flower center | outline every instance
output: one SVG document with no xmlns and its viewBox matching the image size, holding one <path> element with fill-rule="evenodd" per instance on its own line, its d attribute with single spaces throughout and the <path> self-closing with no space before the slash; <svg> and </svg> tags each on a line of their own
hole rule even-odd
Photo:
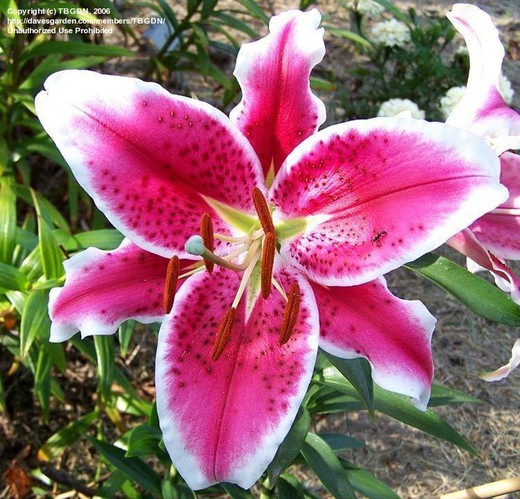
<svg viewBox="0 0 520 499">
<path fill-rule="evenodd" d="M 169 263 L 165 282 L 164 309 L 166 313 L 171 313 L 178 281 L 200 271 L 213 272 L 215 265 L 243 274 L 234 300 L 224 313 L 217 331 L 211 355 L 213 360 L 218 360 L 230 338 L 235 320 L 235 313 L 255 270 L 260 273 L 260 294 L 264 300 L 268 299 L 273 287 L 279 292 L 287 303 L 283 316 L 279 340 L 280 345 L 285 344 L 289 339 L 296 324 L 301 298 L 300 290 L 297 283 L 293 282 L 288 293 L 273 275 L 274 264 L 276 253 L 277 236 L 269 206 L 261 190 L 256 187 L 251 194 L 258 219 L 244 236 L 230 236 L 213 232 L 212 218 L 207 212 L 202 216 L 200 235 L 193 236 L 186 242 L 185 249 L 189 254 L 202 257 L 203 261 L 195 263 L 180 274 L 180 263 L 177 256 L 173 256 Z M 214 243 L 215 239 L 231 243 L 232 249 L 224 257 L 214 254 Z"/>
</svg>

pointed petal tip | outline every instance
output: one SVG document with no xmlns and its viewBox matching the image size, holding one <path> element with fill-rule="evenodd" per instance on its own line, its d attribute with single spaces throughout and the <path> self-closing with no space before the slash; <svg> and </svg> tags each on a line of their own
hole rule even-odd
<svg viewBox="0 0 520 499">
<path fill-rule="evenodd" d="M 492 372 L 484 373 L 480 374 L 480 378 L 488 382 L 494 382 L 502 380 L 508 377 L 514 369 L 516 369 L 520 364 L 520 338 L 515 341 L 512 351 L 511 358 L 507 364 Z"/>
</svg>

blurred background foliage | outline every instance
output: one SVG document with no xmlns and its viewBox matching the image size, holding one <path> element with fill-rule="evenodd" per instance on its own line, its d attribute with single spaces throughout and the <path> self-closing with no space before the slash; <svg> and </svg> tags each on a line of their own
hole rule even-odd
<svg viewBox="0 0 520 499">
<path fill-rule="evenodd" d="M 189 0 L 172 3 L 165 0 L 112 2 L 108 0 L 60 1 L 1 0 L 0 71 L 0 411 L 6 419 L 25 413 L 34 432 L 25 448 L 0 449 L 4 454 L 0 471 L 5 485 L 14 497 L 58 495 L 72 490 L 84 496 L 119 497 L 195 497 L 171 465 L 162 444 L 153 401 L 153 384 L 145 389 L 152 373 L 156 328 L 137 326 L 132 320 L 122 324 L 116 337 L 74 338 L 66 344 L 48 343 L 50 323 L 47 310 L 50 289 L 64 283 L 63 260 L 90 246 L 113 250 L 122 240 L 76 182 L 63 158 L 34 116 L 34 97 L 49 74 L 62 69 L 86 68 L 156 80 L 173 92 L 204 98 L 226 111 L 239 100 L 239 86 L 231 74 L 240 44 L 263 36 L 274 5 L 253 0 Z M 407 46 L 389 47 L 371 42 L 366 16 L 351 6 L 340 4 L 341 19 L 323 18 L 331 48 L 328 64 L 315 70 L 312 86 L 326 102 L 333 120 L 373 117 L 382 102 L 395 97 L 414 99 L 430 119 L 440 119 L 438 100 L 448 88 L 465 83 L 468 57 L 449 49 L 455 33 L 446 20 L 433 16 L 420 20 L 413 10 L 402 12 L 390 3 L 379 0 L 384 16 L 404 22 L 411 35 Z M 314 415 L 354 411 L 380 412 L 474 454 L 473 446 L 430 408 L 425 414 L 415 409 L 406 399 L 373 387 L 367 361 L 344 361 L 321 353 L 313 380 L 298 418 L 254 494 L 286 498 L 319 497 L 299 480 L 293 464 L 310 467 L 333 497 L 348 498 L 358 493 L 378 499 L 397 496 L 370 472 L 341 457 L 343 451 L 365 447 L 364 440 L 340 434 L 317 434 L 311 421 Z M 430 255 L 410 266 L 471 306 L 475 294 L 489 296 L 487 303 L 474 305 L 476 313 L 512 325 L 520 325 L 520 309 L 490 285 L 451 263 Z M 71 13 L 53 16 L 95 22 L 94 8 L 117 20 L 135 16 L 164 19 L 165 23 L 146 26 L 115 24 L 111 34 L 73 34 L 15 33 L 13 27 L 19 18 L 18 9 L 54 9 L 59 7 Z M 86 451 L 98 457 L 90 468 L 61 470 L 56 467 L 65 453 Z M 471 396 L 435 385 L 430 407 L 476 401 Z M 239 498 L 252 497 L 252 493 L 225 483 L 203 492 Z M 464 275 L 464 285 L 454 290 L 443 279 L 443 268 Z M 340 50 L 352 55 L 348 68 L 336 63 L 333 57 Z M 132 362 L 143 351 L 149 355 L 137 373 Z M 319 5 L 319 1 L 301 0 L 301 9 Z M 500 314 L 488 303 L 495 299 L 502 305 Z"/>
</svg>

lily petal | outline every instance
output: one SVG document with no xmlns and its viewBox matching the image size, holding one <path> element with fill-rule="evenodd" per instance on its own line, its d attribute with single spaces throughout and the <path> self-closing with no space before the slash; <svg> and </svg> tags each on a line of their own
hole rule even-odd
<svg viewBox="0 0 520 499">
<path fill-rule="evenodd" d="M 243 97 L 237 107 L 232 110 L 230 116 L 251 143 L 260 158 L 266 177 L 272 165 L 275 173 L 290 152 L 303 140 L 314 133 L 325 120 L 325 107 L 322 101 L 312 94 L 309 85 L 309 78 L 312 68 L 321 61 L 325 53 L 323 38 L 324 29 L 318 29 L 321 17 L 317 9 L 306 12 L 291 10 L 271 18 L 269 26 L 270 34 L 258 41 L 242 45 L 238 55 L 235 73 L 242 89 Z"/>
<path fill-rule="evenodd" d="M 480 374 L 480 377 L 486 381 L 490 382 L 499 381 L 505 378 L 515 369 L 520 365 L 520 339 L 517 339 L 512 349 L 512 355 L 510 361 L 505 365 L 493 372 Z"/>
<path fill-rule="evenodd" d="M 254 187 L 263 183 L 262 167 L 249 143 L 223 113 L 203 102 L 170 94 L 159 85 L 132 78 L 102 75 L 93 72 L 72 70 L 55 73 L 48 78 L 44 90 L 36 97 L 36 109 L 43 126 L 55 142 L 78 180 L 113 224 L 136 244 L 161 256 L 170 257 L 175 253 L 181 258 L 189 257 L 184 250 L 186 239 L 198 232 L 201 218 L 205 212 L 215 213 L 204 198 L 209 198 L 249 213 L 255 213 L 250 192 Z M 230 232 L 215 215 L 215 230 L 226 233 Z"/>
<path fill-rule="evenodd" d="M 495 210 L 478 219 L 470 228 L 479 241 L 490 251 L 498 257 L 503 259 L 520 260 L 520 155 L 507 152 L 500 156 L 501 172 L 500 176 L 502 184 L 509 189 L 509 198 Z"/>
<path fill-rule="evenodd" d="M 498 155 L 507 149 L 520 148 L 520 115 L 509 107 L 500 95 L 499 86 L 504 50 L 499 38 L 499 34 L 490 16 L 474 5 L 464 4 L 455 4 L 447 16 L 457 30 L 463 35 L 468 48 L 470 59 L 470 70 L 467 85 L 467 90 L 460 102 L 449 117 L 447 123 L 470 130 L 480 136 L 491 140 Z"/>
<path fill-rule="evenodd" d="M 372 367 L 372 375 L 375 383 L 388 390 L 410 396 L 414 404 L 423 411 L 427 408 L 433 375 L 433 363 L 431 349 L 431 339 L 436 320 L 420 301 L 411 301 L 399 299 L 389 291 L 383 277 L 363 285 L 348 287 L 324 287 L 311 282 L 318 306 L 320 321 L 320 347 L 336 356 L 349 359 L 363 357 L 369 360 Z"/>
<path fill-rule="evenodd" d="M 491 272 L 495 280 L 496 285 L 503 291 L 511 294 L 511 299 L 516 303 L 520 303 L 520 278 L 502 261 L 493 254 L 481 243 L 470 229 L 465 229 L 448 240 L 447 244 L 456 250 L 468 257 L 468 269 L 473 272 L 483 270 L 487 270 Z"/>
<path fill-rule="evenodd" d="M 319 331 L 316 305 L 309 284 L 300 277 L 281 273 L 276 276 L 283 285 L 298 281 L 302 295 L 298 321 L 288 342 L 280 347 L 278 342 L 285 301 L 279 293 L 273 293 L 265 300 L 259 297 L 246 319 L 246 307 L 243 299 L 237 308 L 229 342 L 218 360 L 212 360 L 211 352 L 219 322 L 231 303 L 239 285 L 240 277 L 235 273 L 218 268 L 212 274 L 204 273 L 193 276 L 180 289 L 171 313 L 164 319 L 159 336 L 156 363 L 157 408 L 165 444 L 173 463 L 192 489 L 200 489 L 222 481 L 235 483 L 247 489 L 258 479 L 274 456 L 278 447 L 290 428 L 311 378 L 317 352 Z"/>
<path fill-rule="evenodd" d="M 304 217 L 308 224 L 304 233 L 282 242 L 280 252 L 283 259 L 318 283 L 331 286 L 363 284 L 441 245 L 450 237 L 507 199 L 507 190 L 499 184 L 499 160 L 485 143 L 471 133 L 438 123 L 395 118 L 378 118 L 333 126 L 310 137 L 289 156 L 276 178 L 269 194 L 270 198 L 277 206 L 274 216 L 281 221 Z"/>
<path fill-rule="evenodd" d="M 124 320 L 132 318 L 146 324 L 160 321 L 164 315 L 163 308 L 163 298 L 168 260 L 143 250 L 133 244 L 128 240 L 124 240 L 118 248 L 112 251 L 103 251 L 96 248 L 90 248 L 75 255 L 63 263 L 67 274 L 65 287 L 51 289 L 49 303 L 49 314 L 52 321 L 51 328 L 50 341 L 59 342 L 67 340 L 80 330 L 83 336 L 113 334 Z"/>
</svg>

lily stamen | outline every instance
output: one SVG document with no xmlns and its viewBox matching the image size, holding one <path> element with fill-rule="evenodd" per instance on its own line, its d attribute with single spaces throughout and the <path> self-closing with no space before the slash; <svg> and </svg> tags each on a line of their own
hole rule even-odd
<svg viewBox="0 0 520 499">
<path fill-rule="evenodd" d="M 238 290 L 232 305 L 233 308 L 237 308 L 239 303 L 248 283 L 252 273 L 255 267 L 259 257 L 258 253 L 253 253 L 254 256 L 249 263 L 248 267 L 244 271 Z"/>
<path fill-rule="evenodd" d="M 259 188 L 255 187 L 252 192 L 253 201 L 258 217 L 263 229 L 265 234 L 270 233 L 274 235 L 275 233 L 274 225 L 272 219 L 270 210 L 266 200 L 263 194 Z"/>
<path fill-rule="evenodd" d="M 268 298 L 270 294 L 273 271 L 274 261 L 276 246 L 276 236 L 272 233 L 266 233 L 262 250 L 261 265 L 261 294 L 264 299 Z"/>
<path fill-rule="evenodd" d="M 287 303 L 288 300 L 288 297 L 282 285 L 273 277 L 272 278 L 271 283 L 284 299 Z"/>
<path fill-rule="evenodd" d="M 167 271 L 165 283 L 165 288 L 163 302 L 163 307 L 166 314 L 169 314 L 173 306 L 174 300 L 175 295 L 180 272 L 180 260 L 175 254 L 170 260 L 167 267 Z"/>
<path fill-rule="evenodd" d="M 232 307 L 227 310 L 220 323 L 216 336 L 212 351 L 211 356 L 214 361 L 218 360 L 223 352 L 229 340 L 235 319 L 235 315 L 236 309 Z"/>
<path fill-rule="evenodd" d="M 297 283 L 293 281 L 288 294 L 288 301 L 284 312 L 280 334 L 279 341 L 279 345 L 283 345 L 289 340 L 295 326 L 297 320 L 301 298 L 301 294 L 300 289 Z"/>
<path fill-rule="evenodd" d="M 264 234 L 263 229 L 259 229 L 247 235 L 243 236 L 230 236 L 223 234 L 218 233 L 214 233 L 214 237 L 219 240 L 232 243 L 245 243 L 258 238 Z"/>
<path fill-rule="evenodd" d="M 212 219 L 209 213 L 204 213 L 201 222 L 201 234 L 204 244 L 207 249 L 212 252 L 214 251 L 214 237 L 213 224 Z M 205 258 L 204 261 L 207 270 L 210 274 L 214 268 L 214 262 Z"/>
</svg>

